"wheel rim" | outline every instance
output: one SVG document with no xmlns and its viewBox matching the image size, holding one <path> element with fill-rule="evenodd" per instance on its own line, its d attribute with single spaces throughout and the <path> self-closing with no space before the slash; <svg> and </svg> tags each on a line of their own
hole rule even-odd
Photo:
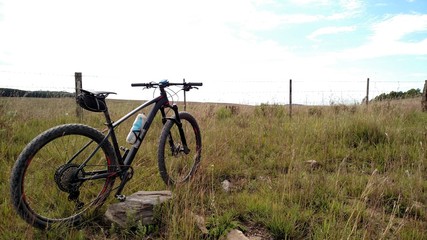
<svg viewBox="0 0 427 240">
<path fill-rule="evenodd" d="M 182 125 L 183 130 L 186 137 L 187 146 L 189 151 L 186 155 L 186 153 L 180 138 L 178 126 L 175 124 L 172 125 L 165 148 L 164 160 L 167 173 L 169 178 L 169 182 L 174 184 L 186 181 L 194 172 L 196 165 L 200 158 L 200 139 L 196 139 L 196 131 L 188 121 L 184 119 L 181 119 Z M 172 137 L 174 144 L 171 146 L 169 141 Z"/>
<path fill-rule="evenodd" d="M 76 191 L 73 191 L 65 189 L 72 178 L 72 174 L 82 177 L 83 171 L 77 171 L 77 167 L 85 160 L 96 147 L 95 141 L 91 144 L 74 159 L 72 163 L 67 163 L 70 158 L 85 144 L 91 139 L 82 135 L 67 135 L 51 140 L 35 153 L 28 162 L 24 173 L 24 177 L 22 181 L 22 190 L 23 194 L 22 198 L 27 208 L 31 212 L 40 220 L 52 223 L 66 220 L 73 221 L 77 221 L 82 213 L 87 211 L 90 207 L 97 204 L 110 187 L 110 180 L 106 179 L 93 180 L 77 183 Z M 107 170 L 111 160 L 100 150 L 93 157 L 84 170 L 86 171 Z M 65 176 L 65 169 L 61 173 L 60 168 L 67 165 L 72 166 L 67 169 L 72 169 L 73 173 L 67 172 L 69 174 Z M 67 176 L 67 179 L 63 179 L 62 186 L 58 184 L 59 178 Z M 78 196 L 75 195 L 78 190 Z"/>
</svg>

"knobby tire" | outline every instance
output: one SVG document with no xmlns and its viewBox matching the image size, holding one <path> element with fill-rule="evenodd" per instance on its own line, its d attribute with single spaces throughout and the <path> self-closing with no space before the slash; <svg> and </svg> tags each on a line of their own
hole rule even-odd
<svg viewBox="0 0 427 240">
<path fill-rule="evenodd" d="M 161 177 L 168 186 L 171 186 L 188 181 L 194 174 L 197 169 L 201 159 L 201 152 L 202 146 L 200 129 L 194 117 L 190 114 L 186 112 L 180 112 L 179 117 L 181 121 L 188 147 L 190 152 L 185 154 L 182 150 L 183 145 L 181 139 L 180 133 L 179 133 L 177 121 L 174 119 L 168 119 L 163 127 L 160 138 L 158 152 L 158 165 Z"/>
<path fill-rule="evenodd" d="M 20 154 L 12 170 L 11 177 L 11 199 L 14 207 L 20 216 L 27 222 L 35 227 L 42 229 L 48 229 L 58 225 L 72 226 L 81 223 L 83 219 L 91 216 L 96 208 L 102 205 L 108 196 L 114 184 L 116 160 L 113 149 L 109 141 L 105 140 L 101 147 L 85 166 L 80 169 L 80 165 L 96 148 L 103 140 L 105 136 L 97 130 L 89 126 L 78 124 L 67 124 L 52 128 L 40 134 L 29 143 Z M 108 177 L 99 179 L 79 180 L 74 179 L 101 171 L 107 173 Z M 73 155 L 87 143 L 91 143 L 86 148 L 73 158 Z"/>
</svg>

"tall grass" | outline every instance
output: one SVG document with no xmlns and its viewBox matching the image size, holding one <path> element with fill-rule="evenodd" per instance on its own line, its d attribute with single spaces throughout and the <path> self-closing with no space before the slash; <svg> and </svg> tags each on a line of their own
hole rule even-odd
<svg viewBox="0 0 427 240">
<path fill-rule="evenodd" d="M 80 121 L 75 116 L 75 105 L 73 99 L 46 99 L 0 98 L 0 165 L 2 174 L 0 178 L 0 210 L 2 218 L 0 225 L 0 236 L 4 239 L 60 238 L 65 239 L 139 239 L 145 236 L 161 239 L 216 239 L 224 235 L 233 228 L 241 229 L 246 235 L 278 239 L 427 239 L 427 162 L 426 158 L 427 132 L 427 114 L 419 111 L 419 100 L 390 102 L 360 106 L 294 107 L 292 119 L 287 116 L 287 107 L 278 105 L 244 106 L 230 107 L 212 104 L 191 104 L 188 110 L 195 116 L 201 127 L 203 144 L 202 163 L 194 179 L 187 184 L 172 189 L 174 197 L 169 203 L 157 210 L 157 227 L 138 226 L 131 229 L 119 229 L 102 221 L 93 221 L 77 229 L 57 229 L 47 232 L 35 230 L 18 217 L 12 208 L 9 198 L 9 177 L 12 166 L 23 147 L 39 133 L 55 125 Z M 150 130 L 134 164 L 135 174 L 123 193 L 129 194 L 140 190 L 162 190 L 166 187 L 161 180 L 157 167 L 156 152 L 162 123 L 159 119 Z M 109 101 L 112 117 L 116 119 L 138 105 L 138 101 Z M 83 122 L 100 129 L 104 128 L 102 115 L 84 111 Z M 132 120 L 117 129 L 121 145 L 126 145 L 124 140 Z M 198 227 L 196 215 L 204 218 L 207 232 L 203 233 Z M 231 181 L 230 191 L 226 192 L 220 187 L 223 180 Z M 306 160 L 316 160 L 320 167 L 313 168 Z M 111 195 L 105 205 L 115 201 Z"/>
</svg>

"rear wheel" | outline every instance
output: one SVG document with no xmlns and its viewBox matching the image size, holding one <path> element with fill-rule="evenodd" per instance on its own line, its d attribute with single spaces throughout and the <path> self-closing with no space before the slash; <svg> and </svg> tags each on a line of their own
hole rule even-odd
<svg viewBox="0 0 427 240">
<path fill-rule="evenodd" d="M 110 192 L 114 183 L 116 161 L 113 149 L 111 145 L 98 130 L 85 125 L 75 124 L 68 124 L 59 126 L 48 130 L 38 136 L 29 143 L 19 156 L 13 168 L 11 176 L 11 192 L 12 202 L 19 215 L 30 224 L 37 228 L 46 229 L 60 224 L 73 225 L 78 224 L 85 218 L 89 218 L 97 207 L 103 204 Z"/>
<path fill-rule="evenodd" d="M 200 162 L 201 156 L 201 136 L 199 127 L 194 117 L 186 112 L 180 112 L 179 116 L 181 120 L 183 133 L 188 146 L 184 146 L 177 122 L 173 119 L 169 119 L 164 126 L 160 137 L 158 153 L 158 164 L 161 176 L 164 182 L 168 185 L 172 185 L 188 181 L 195 172 Z"/>
</svg>

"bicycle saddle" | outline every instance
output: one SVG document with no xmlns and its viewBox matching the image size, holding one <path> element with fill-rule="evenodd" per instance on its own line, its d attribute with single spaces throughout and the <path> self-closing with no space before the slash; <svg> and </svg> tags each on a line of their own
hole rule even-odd
<svg viewBox="0 0 427 240">
<path fill-rule="evenodd" d="M 82 89 L 81 90 L 82 92 L 88 94 L 95 96 L 95 97 L 104 99 L 105 98 L 110 94 L 118 94 L 114 92 L 104 91 L 90 91 Z"/>
</svg>

